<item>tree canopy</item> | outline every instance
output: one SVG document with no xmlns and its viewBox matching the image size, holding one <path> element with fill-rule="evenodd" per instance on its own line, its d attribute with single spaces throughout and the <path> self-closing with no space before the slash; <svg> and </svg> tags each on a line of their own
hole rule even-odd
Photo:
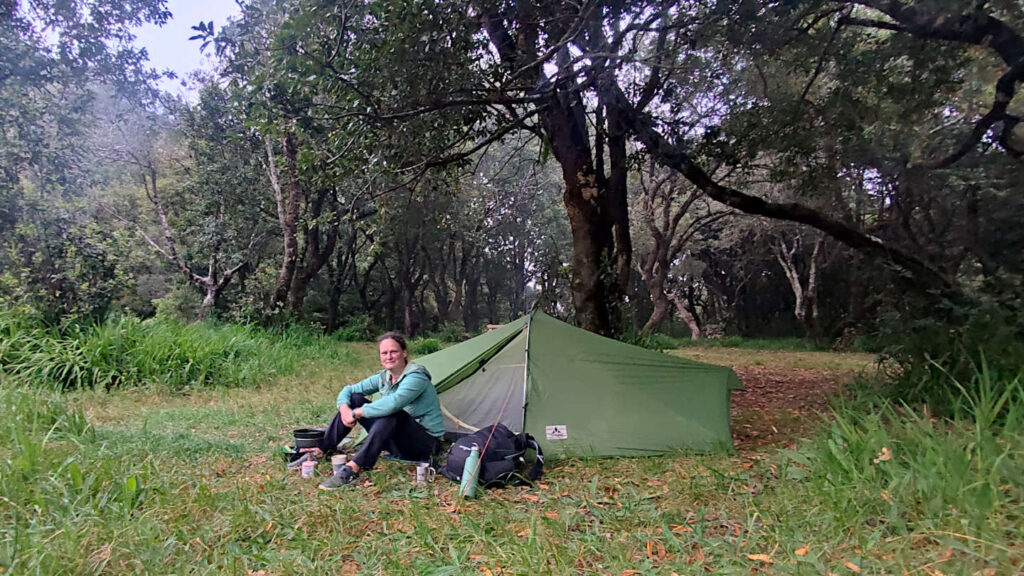
<svg viewBox="0 0 1024 576">
<path fill-rule="evenodd" d="M 163 312 L 265 323 L 301 322 L 358 335 L 382 327 L 414 333 L 474 333 L 487 324 L 506 322 L 536 306 L 602 334 L 669 332 L 689 336 L 799 334 L 843 342 L 853 334 L 881 334 L 900 321 L 960 326 L 983 313 L 1018 335 L 1022 290 L 1021 169 L 1024 135 L 1016 92 L 1024 70 L 1024 18 L 1014 2 L 895 1 L 666 1 L 420 0 L 252 0 L 231 23 L 198 23 L 191 47 L 217 55 L 217 72 L 193 79 L 196 96 L 185 102 L 160 94 L 130 31 L 141 22 L 161 23 L 171 16 L 160 1 L 122 3 L 15 2 L 1 11 L 0 99 L 4 108 L 0 194 L 0 297 L 6 305 L 37 311 L 54 323 L 118 312 Z"/>
</svg>

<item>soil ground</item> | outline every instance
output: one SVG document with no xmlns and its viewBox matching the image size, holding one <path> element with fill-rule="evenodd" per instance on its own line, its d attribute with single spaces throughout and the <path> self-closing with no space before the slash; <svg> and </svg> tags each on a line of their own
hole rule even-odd
<svg viewBox="0 0 1024 576">
<path fill-rule="evenodd" d="M 734 446 L 740 451 L 789 444 L 796 438 L 803 436 L 821 421 L 835 395 L 839 393 L 844 383 L 851 375 L 824 370 L 810 369 L 783 369 L 760 367 L 733 367 L 746 389 L 733 392 L 731 410 Z"/>
<path fill-rule="evenodd" d="M 683 349 L 677 354 L 697 360 L 732 366 L 746 389 L 732 392 L 732 422 L 734 447 L 741 452 L 788 446 L 806 435 L 822 422 L 822 418 L 827 415 L 830 404 L 854 376 L 872 368 L 875 357 L 867 354 L 839 354 L 823 352 L 800 352 L 766 351 L 721 348 L 717 349 Z"/>
</svg>

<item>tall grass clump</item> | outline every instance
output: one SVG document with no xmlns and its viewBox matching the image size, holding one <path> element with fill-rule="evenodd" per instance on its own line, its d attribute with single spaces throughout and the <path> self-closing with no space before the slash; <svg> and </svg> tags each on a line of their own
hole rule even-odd
<svg viewBox="0 0 1024 576">
<path fill-rule="evenodd" d="M 433 353 L 441 350 L 442 346 L 441 341 L 436 338 L 428 337 L 430 338 L 416 338 L 409 342 L 409 351 L 415 356 L 421 356 Z"/>
<path fill-rule="evenodd" d="M 957 321 L 939 320 L 926 316 L 907 321 L 902 318 L 888 321 L 893 326 L 883 330 L 878 339 L 885 345 L 883 356 L 887 361 L 883 365 L 891 367 L 889 396 L 908 403 L 927 404 L 933 413 L 945 416 L 951 415 L 960 391 L 954 382 L 976 394 L 972 387 L 981 382 L 975 376 L 978 366 L 984 364 L 991 377 L 987 382 L 997 388 L 1009 384 L 1024 375 L 1024 317 L 992 305 L 977 305 L 969 309 L 957 309 L 953 315 L 966 317 Z"/>
<path fill-rule="evenodd" d="M 376 330 L 371 319 L 368 315 L 353 315 L 347 319 L 344 325 L 335 330 L 331 336 L 335 340 L 341 342 L 351 342 L 370 341 L 374 339 Z"/>
<path fill-rule="evenodd" d="M 92 326 L 48 327 L 11 313 L 0 313 L 0 370 L 40 385 L 48 385 L 59 389 L 127 387 L 157 385 L 179 390 L 211 386 L 246 386 L 298 370 L 303 363 L 313 358 L 328 360 L 344 352 L 332 341 L 305 329 L 295 327 L 272 332 L 249 326 L 223 324 L 215 322 L 187 323 L 164 316 L 142 321 L 132 317 L 120 317 Z"/>
<path fill-rule="evenodd" d="M 870 408 L 845 406 L 837 409 L 827 434 L 802 449 L 784 451 L 780 479 L 775 521 L 794 530 L 806 522 L 818 527 L 816 538 L 837 541 L 854 534 L 859 549 L 885 554 L 902 553 L 906 558 L 927 556 L 927 548 L 955 550 L 964 564 L 980 570 L 997 561 L 1010 562 L 1014 546 L 1024 538 L 1024 389 L 1019 378 L 1001 383 L 983 366 L 977 368 L 970 383 L 952 382 L 959 395 L 951 401 L 951 415 L 947 418 L 884 399 Z"/>
<path fill-rule="evenodd" d="M 155 476 L 151 462 L 140 458 L 130 459 L 114 453 L 87 422 L 81 407 L 68 404 L 65 395 L 55 390 L 44 390 L 5 378 L 0 387 L 0 411 L 6 416 L 0 426 L 0 497 L 0 568 L 5 573 L 59 574 L 110 573 L 104 568 L 110 559 L 103 542 L 123 541 L 126 527 L 145 535 L 142 512 L 149 493 L 146 487 Z M 115 563 L 111 570 L 122 573 L 139 572 L 139 567 Z"/>
<path fill-rule="evenodd" d="M 619 340 L 628 344 L 654 350 L 676 349 L 682 345 L 682 339 L 673 338 L 663 333 L 654 333 L 646 334 L 630 331 L 628 331 L 619 336 Z"/>
</svg>

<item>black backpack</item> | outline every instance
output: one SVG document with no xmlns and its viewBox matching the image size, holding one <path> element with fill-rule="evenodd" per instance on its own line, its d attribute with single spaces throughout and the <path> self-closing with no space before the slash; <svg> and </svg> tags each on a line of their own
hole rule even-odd
<svg viewBox="0 0 1024 576">
<path fill-rule="evenodd" d="M 532 435 L 526 433 L 516 434 L 500 423 L 459 438 L 451 447 L 444 464 L 439 470 L 441 474 L 455 482 L 460 482 L 465 463 L 474 444 L 481 450 L 478 483 L 485 487 L 506 485 L 511 483 L 522 484 L 532 483 L 540 478 L 543 472 L 543 457 L 541 449 Z"/>
</svg>

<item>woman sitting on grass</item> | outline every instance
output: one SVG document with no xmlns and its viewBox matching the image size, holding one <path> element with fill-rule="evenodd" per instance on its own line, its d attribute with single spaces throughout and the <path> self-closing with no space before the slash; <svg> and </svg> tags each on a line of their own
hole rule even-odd
<svg viewBox="0 0 1024 576">
<path fill-rule="evenodd" d="M 400 334 L 389 332 L 377 339 L 383 371 L 342 389 L 337 398 L 338 411 L 334 416 L 320 445 L 320 451 L 327 453 L 336 451 L 338 445 L 358 421 L 368 433 L 359 451 L 332 477 L 320 484 L 321 489 L 335 489 L 353 483 L 361 470 L 372 468 L 383 450 L 400 459 L 426 461 L 439 452 L 444 431 L 442 414 L 438 397 L 428 371 L 422 366 L 409 362 L 406 340 Z M 367 396 L 378 392 L 381 396 L 375 401 L 369 403 Z"/>
</svg>

